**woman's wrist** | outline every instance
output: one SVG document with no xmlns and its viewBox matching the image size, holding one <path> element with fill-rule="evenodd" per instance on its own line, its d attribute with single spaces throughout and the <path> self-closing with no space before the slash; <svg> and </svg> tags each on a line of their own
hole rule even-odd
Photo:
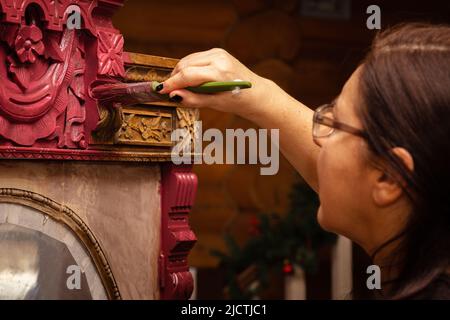
<svg viewBox="0 0 450 320">
<path fill-rule="evenodd" d="M 247 105 L 236 113 L 240 116 L 249 120 L 257 124 L 262 127 L 272 127 L 278 116 L 284 112 L 284 108 L 287 103 L 290 103 L 293 98 L 288 95 L 285 91 L 274 82 L 272 80 L 260 77 L 256 82 L 256 86 L 248 91 L 249 92 L 254 89 Z"/>
<path fill-rule="evenodd" d="M 281 90 L 272 80 L 257 76 L 258 78 L 252 81 L 253 87 L 245 92 L 246 96 L 241 97 L 246 101 L 234 112 L 238 115 L 249 120 L 254 122 L 259 123 L 259 120 L 267 117 L 273 107 L 275 101 L 274 96 L 280 94 L 276 91 Z"/>
</svg>

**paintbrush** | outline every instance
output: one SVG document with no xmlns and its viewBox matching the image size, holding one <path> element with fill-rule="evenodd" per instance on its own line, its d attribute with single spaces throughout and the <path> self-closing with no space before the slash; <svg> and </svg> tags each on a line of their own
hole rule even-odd
<svg viewBox="0 0 450 320">
<path fill-rule="evenodd" d="M 150 81 L 148 82 L 127 83 L 117 82 L 108 82 L 99 84 L 98 82 L 92 83 L 89 93 L 92 98 L 100 102 L 111 104 L 119 103 L 123 105 L 129 105 L 141 103 L 146 103 L 164 101 L 172 101 L 168 94 L 159 94 L 157 91 L 157 87 L 162 83 L 155 81 Z M 251 83 L 247 81 L 235 80 L 236 81 L 218 82 L 207 82 L 198 86 L 184 88 L 195 93 L 210 94 L 228 91 L 237 91 L 241 89 L 251 88 Z"/>
</svg>

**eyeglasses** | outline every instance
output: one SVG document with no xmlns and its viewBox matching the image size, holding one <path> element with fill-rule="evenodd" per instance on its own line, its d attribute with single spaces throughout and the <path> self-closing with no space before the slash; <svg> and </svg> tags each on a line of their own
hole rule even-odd
<svg viewBox="0 0 450 320">
<path fill-rule="evenodd" d="M 317 108 L 314 113 L 313 120 L 313 140 L 318 146 L 322 146 L 318 138 L 322 138 L 330 136 L 336 129 L 367 139 L 367 135 L 365 131 L 340 122 L 335 120 L 335 117 L 333 112 L 334 104 L 326 104 Z"/>
</svg>

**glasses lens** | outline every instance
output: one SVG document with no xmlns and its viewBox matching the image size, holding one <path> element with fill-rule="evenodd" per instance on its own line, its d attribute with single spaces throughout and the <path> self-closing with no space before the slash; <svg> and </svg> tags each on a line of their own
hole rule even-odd
<svg viewBox="0 0 450 320">
<path fill-rule="evenodd" d="M 325 137 L 329 135 L 333 132 L 334 128 L 331 126 L 334 119 L 332 108 L 331 106 L 325 106 L 320 108 L 317 112 L 314 120 L 313 135 L 318 138 L 323 137 Z"/>
</svg>

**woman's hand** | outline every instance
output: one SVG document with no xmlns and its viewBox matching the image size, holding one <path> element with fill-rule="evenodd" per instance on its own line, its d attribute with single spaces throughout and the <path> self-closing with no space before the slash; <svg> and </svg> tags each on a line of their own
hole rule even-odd
<svg viewBox="0 0 450 320">
<path fill-rule="evenodd" d="M 195 53 L 181 59 L 173 71 L 171 77 L 163 83 L 163 89 L 159 91 L 173 97 L 177 95 L 182 98 L 182 105 L 188 107 L 202 108 L 207 107 L 226 112 L 231 112 L 255 122 L 262 128 L 273 129 L 279 129 L 280 139 L 280 149 L 286 157 L 311 186 L 315 190 L 317 190 L 317 164 L 318 147 L 314 143 L 311 135 L 313 111 L 290 96 L 273 82 L 255 74 L 223 49 L 213 49 L 205 52 Z M 196 94 L 184 89 L 189 86 L 196 86 L 209 81 L 231 81 L 237 79 L 248 81 L 252 82 L 252 88 L 243 90 L 238 95 L 228 92 L 209 94 Z"/>
<path fill-rule="evenodd" d="M 181 102 L 182 106 L 200 108 L 207 107 L 226 112 L 231 112 L 247 118 L 256 113 L 263 112 L 263 102 L 267 102 L 271 98 L 270 81 L 255 74 L 235 58 L 223 49 L 216 48 L 207 51 L 190 54 L 179 61 L 169 78 L 163 84 L 163 88 L 159 93 L 168 93 L 172 98 L 176 96 L 181 97 Z M 252 88 L 243 90 L 238 94 L 232 94 L 232 92 L 227 92 L 211 94 L 196 94 L 182 88 L 190 86 L 196 86 L 211 81 L 232 81 L 237 79 L 252 82 Z"/>
</svg>

